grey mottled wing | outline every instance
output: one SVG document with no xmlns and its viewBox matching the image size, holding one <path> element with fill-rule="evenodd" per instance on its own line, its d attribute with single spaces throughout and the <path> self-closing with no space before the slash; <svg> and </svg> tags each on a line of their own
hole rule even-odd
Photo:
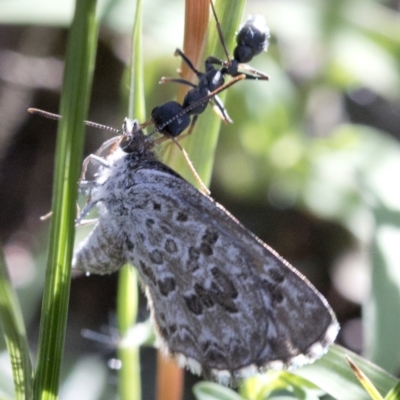
<svg viewBox="0 0 400 400">
<path fill-rule="evenodd" d="M 127 258 L 137 267 L 144 282 L 158 331 L 169 352 L 182 364 L 225 383 L 267 368 L 279 368 L 301 365 L 321 356 L 336 337 L 338 325 L 328 304 L 307 279 L 291 266 L 273 250 L 259 240 L 212 199 L 203 195 L 185 181 L 171 174 L 155 169 L 140 169 L 134 172 L 133 183 L 124 194 L 124 208 L 130 212 L 123 221 L 123 230 L 128 242 Z"/>
<path fill-rule="evenodd" d="M 72 264 L 73 267 L 87 272 L 98 274 L 108 274 L 116 271 L 122 267 L 127 261 L 125 250 L 125 238 L 118 225 L 114 217 L 111 217 L 107 210 L 103 210 L 99 217 L 98 221 L 92 231 L 87 237 L 79 246 L 75 252 Z"/>
</svg>

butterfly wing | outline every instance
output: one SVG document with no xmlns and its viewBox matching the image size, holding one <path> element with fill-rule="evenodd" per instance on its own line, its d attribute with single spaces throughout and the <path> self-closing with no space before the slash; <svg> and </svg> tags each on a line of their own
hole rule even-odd
<svg viewBox="0 0 400 400">
<path fill-rule="evenodd" d="M 218 204 L 208 197 L 203 195 L 181 178 L 167 172 L 153 169 L 141 169 L 134 172 L 134 184 L 124 190 L 124 206 L 129 212 L 123 223 L 123 230 L 130 244 L 127 257 L 138 269 L 145 286 L 158 332 L 167 349 L 181 364 L 225 383 L 231 383 L 232 379 L 253 374 L 266 368 L 287 367 L 304 364 L 321 356 L 336 337 L 338 326 L 333 313 L 326 301 L 306 278 L 275 252 L 245 228 Z"/>
<path fill-rule="evenodd" d="M 72 267 L 86 272 L 98 274 L 108 274 L 116 271 L 128 262 L 125 253 L 126 240 L 114 218 L 111 217 L 107 210 L 103 210 L 99 217 L 98 221 L 91 232 L 83 242 L 79 246 L 75 252 L 72 262 Z"/>
</svg>

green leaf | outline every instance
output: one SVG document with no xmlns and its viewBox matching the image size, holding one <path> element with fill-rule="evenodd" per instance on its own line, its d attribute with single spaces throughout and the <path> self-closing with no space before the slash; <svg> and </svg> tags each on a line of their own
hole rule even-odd
<svg viewBox="0 0 400 400">
<path fill-rule="evenodd" d="M 20 400 L 32 398 L 33 380 L 32 368 L 28 343 L 26 335 L 26 331 L 20 306 L 17 295 L 10 281 L 5 263 L 2 249 L 0 247 L 0 324 L 2 328 L 11 362 L 15 389 L 15 399 Z"/>
<path fill-rule="evenodd" d="M 389 392 L 385 397 L 384 399 L 387 400 L 399 400 L 400 398 L 400 382 L 399 380 L 395 387 L 391 390 Z"/>
<path fill-rule="evenodd" d="M 346 355 L 350 357 L 371 381 L 379 392 L 385 394 L 396 384 L 396 378 L 374 364 L 350 351 L 334 344 L 325 356 L 308 366 L 296 370 L 291 373 L 298 375 L 306 379 L 325 391 L 336 399 L 342 400 L 355 399 L 359 400 L 366 399 L 370 399 L 367 393 L 361 385 L 345 359 Z"/>
<path fill-rule="evenodd" d="M 193 392 L 197 400 L 245 400 L 241 396 L 232 390 L 212 382 L 200 382 L 193 386 Z"/>
<path fill-rule="evenodd" d="M 67 319 L 71 270 L 71 262 L 75 229 L 74 222 L 76 215 L 77 183 L 80 173 L 84 139 L 84 121 L 87 113 L 92 82 L 98 29 L 95 16 L 96 0 L 78 0 L 68 42 L 63 89 L 60 110 L 62 118 L 58 129 L 53 194 L 53 213 L 51 222 L 49 252 L 42 306 L 39 341 L 38 359 L 34 384 L 35 399 L 57 399 Z"/>
</svg>

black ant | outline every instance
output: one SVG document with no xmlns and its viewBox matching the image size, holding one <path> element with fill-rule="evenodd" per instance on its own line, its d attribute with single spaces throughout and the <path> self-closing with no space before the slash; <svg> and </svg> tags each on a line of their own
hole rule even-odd
<svg viewBox="0 0 400 400">
<path fill-rule="evenodd" d="M 157 132 L 162 132 L 166 126 L 180 126 L 186 118 L 190 121 L 188 114 L 192 109 L 198 107 L 205 102 L 209 102 L 216 94 L 240 80 L 245 79 L 244 75 L 240 74 L 222 87 L 218 88 L 213 92 L 209 93 L 205 96 L 189 105 L 186 109 L 179 108 L 175 114 L 168 117 L 158 129 L 147 135 L 148 139 L 145 143 L 149 148 L 166 139 L 171 139 L 180 149 L 189 167 L 200 186 L 203 193 L 210 194 L 210 192 L 203 182 L 193 166 L 186 151 L 179 143 L 175 137 L 167 134 L 163 137 L 156 140 L 151 137 Z M 91 161 L 101 165 L 106 165 L 104 158 L 100 155 L 106 151 L 108 155 L 115 150 L 116 146 L 120 145 L 125 151 L 129 152 L 129 148 L 124 146 L 127 139 L 132 140 L 133 136 L 126 127 L 132 125 L 135 121 L 125 118 L 122 130 L 90 121 L 84 121 L 85 125 L 99 129 L 106 130 L 117 134 L 118 136 L 113 137 L 105 141 L 95 153 L 90 155 L 84 159 L 79 180 L 80 183 L 85 180 L 86 171 L 88 166 Z M 56 120 L 60 120 L 62 116 L 38 109 L 29 107 L 28 112 L 50 119 Z M 149 121 L 142 124 L 137 123 L 137 130 L 143 134 L 142 129 L 149 125 Z M 47 219 L 50 213 L 42 218 Z"/>
<path fill-rule="evenodd" d="M 212 100 L 215 104 L 215 109 L 224 122 L 231 123 L 232 121 L 218 96 L 210 96 L 209 100 L 200 102 L 212 92 L 225 90 L 231 83 L 224 84 L 226 74 L 233 77 L 243 76 L 241 79 L 268 80 L 269 76 L 244 64 L 250 61 L 257 55 L 268 48 L 269 40 L 269 30 L 262 16 L 251 16 L 243 25 L 237 34 L 236 39 L 237 44 L 234 50 L 234 59 L 230 58 L 222 33 L 220 24 L 215 11 L 212 1 L 210 1 L 217 27 L 218 35 L 226 56 L 226 62 L 213 56 L 208 57 L 205 62 L 205 72 L 198 71 L 190 60 L 180 49 L 176 49 L 175 55 L 180 56 L 187 65 L 198 77 L 200 83 L 196 85 L 189 81 L 179 78 L 162 78 L 160 83 L 173 82 L 182 84 L 192 87 L 187 93 L 183 101 L 182 105 L 175 101 L 169 101 L 153 109 L 151 113 L 152 120 L 157 130 L 171 137 L 177 137 L 190 125 L 187 135 L 191 133 L 199 115 L 204 112 L 207 105 Z M 214 65 L 220 65 L 220 69 L 215 68 Z M 175 117 L 181 114 L 181 118 Z M 193 116 L 192 121 L 189 119 Z M 172 117 L 173 121 L 169 122 Z"/>
<path fill-rule="evenodd" d="M 241 28 L 236 37 L 237 45 L 234 51 L 234 60 L 230 59 L 222 34 L 220 26 L 211 0 L 210 2 L 217 25 L 218 34 L 228 61 L 223 61 L 210 55 L 205 62 L 206 72 L 204 73 L 197 70 L 181 50 L 177 49 L 176 54 L 182 57 L 184 61 L 196 74 L 199 79 L 199 84 L 197 85 L 183 79 L 176 78 L 162 78 L 162 82 L 176 82 L 193 87 L 186 95 L 182 105 L 175 101 L 170 101 L 154 108 L 151 113 L 152 119 L 139 125 L 141 129 L 153 123 L 156 129 L 151 135 L 156 132 L 164 133 L 165 137 L 148 143 L 158 143 L 169 138 L 179 147 L 204 192 L 208 192 L 194 168 L 186 152 L 175 138 L 191 125 L 188 134 L 191 132 L 199 114 L 203 113 L 209 101 L 214 101 L 223 120 L 227 122 L 232 122 L 217 94 L 226 89 L 238 81 L 243 79 L 268 80 L 268 76 L 242 63 L 247 62 L 267 48 L 269 36 L 269 31 L 263 18 L 259 16 L 249 18 Z M 110 153 L 119 144 L 125 135 L 124 131 L 88 121 L 84 121 L 86 125 L 115 132 L 119 135 L 106 141 L 95 154 L 86 158 L 83 163 L 80 181 L 84 179 L 87 166 L 91 160 L 96 160 L 101 164 L 100 154 L 106 149 L 111 148 Z M 59 120 L 61 116 L 32 108 L 28 111 L 52 119 Z M 229 82 L 224 83 L 224 75 L 229 75 L 233 78 Z M 214 68 L 214 63 L 223 67 L 219 69 Z M 241 68 L 249 72 L 241 72 Z"/>
</svg>

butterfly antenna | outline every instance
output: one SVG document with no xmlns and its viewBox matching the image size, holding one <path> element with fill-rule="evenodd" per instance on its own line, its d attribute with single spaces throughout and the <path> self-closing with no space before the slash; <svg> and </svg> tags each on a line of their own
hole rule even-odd
<svg viewBox="0 0 400 400">
<path fill-rule="evenodd" d="M 34 108 L 29 108 L 28 111 L 29 113 L 37 115 L 44 117 L 48 119 L 57 120 L 61 120 L 62 116 L 57 114 L 51 113 L 40 109 Z M 99 129 L 108 131 L 119 134 L 124 134 L 121 130 L 105 125 L 85 120 L 84 123 L 86 126 L 93 127 Z"/>
</svg>

